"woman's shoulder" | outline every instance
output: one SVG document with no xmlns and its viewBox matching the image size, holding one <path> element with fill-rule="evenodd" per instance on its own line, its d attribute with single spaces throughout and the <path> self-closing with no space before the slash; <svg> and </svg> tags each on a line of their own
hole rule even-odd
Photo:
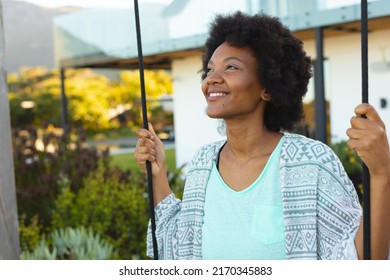
<svg viewBox="0 0 390 280">
<path fill-rule="evenodd" d="M 226 140 L 220 140 L 218 141 L 212 142 L 205 145 L 200 148 L 200 150 L 204 149 L 208 150 L 206 149 L 218 149 L 218 150 L 225 144 Z"/>
<path fill-rule="evenodd" d="M 202 166 L 206 165 L 210 165 L 210 164 L 216 157 L 220 149 L 224 144 L 227 140 L 219 140 L 221 141 L 217 141 L 206 144 L 199 148 L 195 154 L 195 155 L 192 160 L 192 164 L 195 165 L 202 165 Z"/>
<path fill-rule="evenodd" d="M 305 136 L 293 133 L 284 133 L 284 142 L 282 148 L 282 153 L 281 158 L 286 162 L 300 162 L 309 160 L 312 161 L 326 161 L 335 160 L 336 156 L 330 147 L 323 143 L 317 140 L 312 139 Z"/>
<path fill-rule="evenodd" d="M 315 144 L 317 143 L 325 145 L 321 142 L 317 140 L 307 137 L 303 135 L 289 132 L 285 132 L 283 133 L 284 135 L 285 141 L 292 142 L 301 142 L 305 144 Z"/>
</svg>

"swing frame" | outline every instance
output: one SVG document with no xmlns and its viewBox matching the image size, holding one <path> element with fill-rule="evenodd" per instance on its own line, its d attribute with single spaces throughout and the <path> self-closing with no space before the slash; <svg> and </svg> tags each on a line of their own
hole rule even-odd
<svg viewBox="0 0 390 280">
<path fill-rule="evenodd" d="M 361 0 L 361 58 L 362 80 L 362 103 L 369 103 L 368 80 L 368 5 L 367 0 Z M 370 175 L 367 167 L 363 162 L 362 166 L 363 198 L 363 223 L 364 229 L 363 233 L 364 245 L 364 260 L 371 260 L 371 238 L 370 203 Z M 143 59 L 141 35 L 138 1 L 134 0 L 134 9 L 137 39 L 138 57 L 138 62 L 140 74 L 141 98 L 142 107 L 143 125 L 144 129 L 149 129 L 148 122 L 146 100 Z M 148 160 L 146 164 L 147 172 L 148 189 L 149 199 L 149 210 L 151 218 L 151 222 L 152 238 L 154 259 L 158 261 L 158 248 L 155 230 L 156 232 L 154 205 L 154 199 L 151 164 Z"/>
</svg>

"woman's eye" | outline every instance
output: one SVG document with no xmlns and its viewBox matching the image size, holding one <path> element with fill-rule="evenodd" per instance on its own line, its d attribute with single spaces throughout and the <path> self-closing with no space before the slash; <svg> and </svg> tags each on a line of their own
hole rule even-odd
<svg viewBox="0 0 390 280">
<path fill-rule="evenodd" d="M 235 66 L 233 65 L 229 65 L 225 68 L 228 70 L 236 70 L 239 69 Z"/>
<path fill-rule="evenodd" d="M 210 73 L 214 70 L 211 68 L 207 68 L 206 70 L 206 74 Z"/>
</svg>

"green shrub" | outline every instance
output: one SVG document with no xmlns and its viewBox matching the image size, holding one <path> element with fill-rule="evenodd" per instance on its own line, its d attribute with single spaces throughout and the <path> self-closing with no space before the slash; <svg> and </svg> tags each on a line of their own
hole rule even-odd
<svg viewBox="0 0 390 280">
<path fill-rule="evenodd" d="M 54 252 L 45 247 L 46 241 L 42 241 L 42 236 L 46 236 L 52 231 L 68 227 L 77 227 L 87 225 L 116 248 L 116 254 L 113 258 L 130 259 L 145 259 L 146 234 L 149 217 L 149 212 L 146 176 L 139 171 L 113 167 L 106 153 L 100 154 L 94 149 L 89 149 L 85 144 L 85 134 L 81 131 L 68 131 L 67 137 L 59 136 L 51 130 L 39 131 L 32 129 L 14 132 L 14 146 L 15 168 L 19 214 L 21 218 L 19 227 L 21 250 L 25 252 L 33 252 L 42 258 L 50 258 Z M 180 169 L 173 172 L 168 172 L 168 177 L 173 191 L 181 198 L 183 183 Z M 41 138 L 44 145 L 38 150 L 36 144 Z M 32 250 L 38 248 L 36 252 Z"/>
<path fill-rule="evenodd" d="M 97 168 L 99 160 L 109 157 L 105 153 L 99 154 L 96 149 L 88 148 L 85 144 L 86 140 L 84 130 L 68 130 L 66 136 L 57 132 L 54 128 L 38 130 L 31 127 L 28 130 L 13 130 L 13 143 L 15 175 L 17 194 L 18 209 L 19 215 L 25 215 L 26 222 L 34 216 L 38 216 L 39 222 L 45 231 L 49 227 L 51 218 L 51 213 L 54 206 L 54 201 L 64 185 L 70 184 L 71 188 L 76 191 L 82 186 L 82 178 Z"/>
<path fill-rule="evenodd" d="M 55 203 L 55 210 L 53 213 L 52 225 L 53 229 L 68 227 L 76 227 L 80 225 L 87 225 L 91 227 L 93 231 L 99 234 L 113 245 L 117 252 L 119 259 L 146 259 L 146 235 L 149 217 L 149 206 L 147 190 L 146 176 L 139 171 L 123 171 L 118 168 L 108 169 L 105 165 L 101 165 L 96 171 L 91 173 L 84 181 L 84 187 L 75 193 L 69 186 L 64 188 Z M 168 175 L 172 189 L 178 197 L 181 197 L 183 188 L 183 181 L 181 176 L 181 168 L 175 172 Z"/>
<path fill-rule="evenodd" d="M 118 250 L 119 258 L 126 259 L 134 259 L 145 258 L 145 245 L 147 226 L 149 216 L 148 211 L 148 202 L 144 175 L 140 173 L 130 173 L 127 179 L 123 177 L 123 174 L 116 170 L 109 174 L 101 166 L 97 171 L 90 174 L 84 181 L 84 187 L 76 193 L 68 187 L 64 188 L 56 201 L 53 216 L 52 225 L 53 229 L 66 227 L 70 226 L 75 227 L 79 225 L 88 225 L 112 244 Z M 122 176 L 115 176 L 115 172 L 122 174 Z"/>
<path fill-rule="evenodd" d="M 23 251 L 31 251 L 36 247 L 37 247 L 42 237 L 42 227 L 39 223 L 38 216 L 36 215 L 32 217 L 32 218 L 28 220 L 26 219 L 26 215 L 21 215 L 19 219 L 19 227 L 18 225 L 19 234 L 20 250 Z"/>
<path fill-rule="evenodd" d="M 43 237 L 32 252 L 25 251 L 21 253 L 21 259 L 40 260 L 102 260 L 111 259 L 113 255 L 113 246 L 101 238 L 98 234 L 94 234 L 91 229 L 86 230 L 84 227 L 73 228 L 67 227 L 69 228 L 60 229 L 53 231 L 51 235 L 51 242 L 47 242 Z"/>
</svg>

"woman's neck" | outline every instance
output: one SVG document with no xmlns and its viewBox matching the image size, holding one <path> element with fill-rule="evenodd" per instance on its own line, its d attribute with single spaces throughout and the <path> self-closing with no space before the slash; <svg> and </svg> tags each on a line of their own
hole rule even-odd
<svg viewBox="0 0 390 280">
<path fill-rule="evenodd" d="M 253 123 L 246 122 L 242 123 L 237 122 L 235 123 L 227 122 L 226 125 L 227 143 L 225 149 L 229 154 L 238 160 L 244 160 L 261 155 L 269 155 L 274 149 L 282 136 L 282 134 L 277 132 L 271 131 L 261 122 Z"/>
</svg>

